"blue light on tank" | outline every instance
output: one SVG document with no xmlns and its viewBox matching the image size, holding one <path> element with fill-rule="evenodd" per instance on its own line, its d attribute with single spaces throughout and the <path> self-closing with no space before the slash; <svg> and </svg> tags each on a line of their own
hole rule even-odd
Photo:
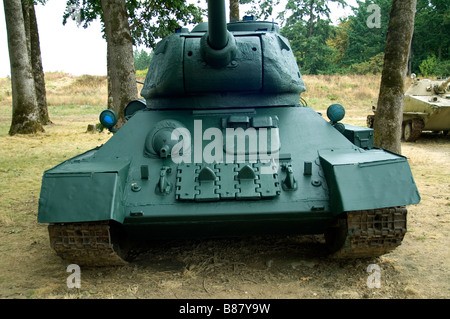
<svg viewBox="0 0 450 319">
<path fill-rule="evenodd" d="M 117 117 L 116 113 L 112 110 L 106 110 L 102 111 L 99 117 L 100 122 L 104 127 L 108 128 L 108 129 L 113 127 L 117 122 Z"/>
<path fill-rule="evenodd" d="M 333 104 L 329 106 L 327 110 L 327 116 L 330 120 L 331 121 L 335 123 L 340 121 L 344 118 L 345 114 L 345 110 L 343 106 L 339 104 Z"/>
<path fill-rule="evenodd" d="M 113 124 L 114 121 L 112 117 L 108 115 L 106 115 L 103 119 L 106 123 L 110 125 Z"/>
</svg>

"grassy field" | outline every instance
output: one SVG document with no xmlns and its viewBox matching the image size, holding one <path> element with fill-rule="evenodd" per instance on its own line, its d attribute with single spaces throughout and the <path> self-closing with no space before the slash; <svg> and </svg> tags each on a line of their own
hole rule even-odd
<svg viewBox="0 0 450 319">
<path fill-rule="evenodd" d="M 361 287 L 357 288 L 351 286 L 348 279 L 356 274 L 354 264 L 327 262 L 314 267 L 304 266 L 305 270 L 313 273 L 309 281 L 289 281 L 300 268 L 292 268 L 290 264 L 276 273 L 266 272 L 266 260 L 272 260 L 274 264 L 285 262 L 277 247 L 272 257 L 270 249 L 265 252 L 265 258 L 256 266 L 251 262 L 241 268 L 244 275 L 251 279 L 252 284 L 241 293 L 212 295 L 213 288 L 205 289 L 204 273 L 194 269 L 196 265 L 188 267 L 189 276 L 185 277 L 186 269 L 181 266 L 183 277 L 172 286 L 166 284 L 176 278 L 155 265 L 147 266 L 148 262 L 115 270 L 105 270 L 102 275 L 117 280 L 114 285 L 99 279 L 98 271 L 84 272 L 84 284 L 86 288 L 76 294 L 67 291 L 65 284 L 65 266 L 48 246 L 48 236 L 45 225 L 38 224 L 36 220 L 42 172 L 63 161 L 106 142 L 111 136 L 109 132 L 86 133 L 87 125 L 97 123 L 100 112 L 106 108 L 107 94 L 106 77 L 84 75 L 77 77 L 61 73 L 47 73 L 46 77 L 48 106 L 52 125 L 45 126 L 45 134 L 8 136 L 11 119 L 11 96 L 10 79 L 0 79 L 0 297 L 51 298 L 92 298 L 126 297 L 130 295 L 129 275 L 139 268 L 138 276 L 142 276 L 142 281 L 136 282 L 134 287 L 145 287 L 145 283 L 152 279 L 155 287 L 150 294 L 141 297 L 171 298 L 174 286 L 179 296 L 191 296 L 190 284 L 198 285 L 198 296 L 226 298 L 231 297 L 239 298 L 255 296 L 261 298 L 308 297 L 311 291 L 327 280 L 323 275 L 334 271 L 340 279 L 337 295 L 355 290 L 362 297 L 365 293 L 365 271 L 360 276 Z M 450 234 L 449 206 L 450 168 L 448 161 L 450 154 L 449 136 L 436 139 L 427 135 L 416 143 L 403 143 L 403 152 L 408 158 L 422 198 L 421 204 L 410 208 L 409 230 L 407 238 L 399 249 L 392 255 L 382 260 L 391 281 L 403 283 L 388 285 L 378 291 L 378 296 L 389 298 L 394 295 L 402 297 L 448 298 L 450 294 L 447 277 L 449 269 L 445 262 L 450 258 L 448 249 Z M 307 90 L 302 96 L 312 108 L 324 114 L 331 103 L 340 103 L 347 109 L 344 123 L 365 126 L 367 114 L 371 114 L 372 100 L 378 96 L 380 76 L 303 76 Z M 231 291 L 238 291 L 242 281 L 241 277 L 217 266 L 219 277 L 208 274 L 208 281 L 218 281 L 217 287 L 223 287 L 220 275 L 230 279 Z M 260 258 L 249 245 L 249 258 Z M 222 259 L 232 259 L 236 252 L 231 252 Z M 162 257 L 172 261 L 172 257 L 161 252 Z M 418 276 L 417 269 L 428 269 Z M 331 290 L 324 286 L 319 294 Z M 242 253 L 242 260 L 246 260 L 248 253 Z M 304 256 L 309 263 L 317 261 Z M 262 267 L 257 273 L 254 267 Z M 270 290 L 270 296 L 263 293 Z"/>
</svg>

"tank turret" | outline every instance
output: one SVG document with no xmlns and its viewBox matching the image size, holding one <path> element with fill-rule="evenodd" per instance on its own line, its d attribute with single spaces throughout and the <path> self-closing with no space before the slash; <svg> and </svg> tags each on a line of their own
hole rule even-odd
<svg viewBox="0 0 450 319">
<path fill-rule="evenodd" d="M 434 86 L 434 90 L 436 94 L 444 94 L 448 91 L 447 89 L 450 82 L 450 78 L 449 78 L 442 83 Z"/>
<path fill-rule="evenodd" d="M 243 106 L 259 107 L 293 105 L 299 104 L 299 96 L 306 89 L 288 40 L 279 34 L 278 27 L 275 23 L 250 20 L 226 24 L 225 3 L 221 1 L 209 1 L 208 21 L 197 26 L 190 32 L 185 31 L 171 35 L 157 44 L 141 94 L 146 100 L 147 106 L 152 109 L 171 108 L 217 108 Z"/>
</svg>

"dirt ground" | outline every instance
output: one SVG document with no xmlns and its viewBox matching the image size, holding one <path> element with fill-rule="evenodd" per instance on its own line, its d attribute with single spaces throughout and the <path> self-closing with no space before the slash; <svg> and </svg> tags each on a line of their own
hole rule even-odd
<svg viewBox="0 0 450 319">
<path fill-rule="evenodd" d="M 0 298 L 58 298 L 91 298 L 102 299 L 117 298 L 208 299 L 225 298 L 248 299 L 319 299 L 323 298 L 350 299 L 379 298 L 383 299 L 436 298 L 446 299 L 450 297 L 450 214 L 450 136 L 444 137 L 425 134 L 415 143 L 403 143 L 403 154 L 408 157 L 422 200 L 420 204 L 408 207 L 408 231 L 401 246 L 390 253 L 378 258 L 354 260 L 335 260 L 327 258 L 321 236 L 253 238 L 159 242 L 146 248 L 132 263 L 122 267 L 81 268 L 81 287 L 69 289 L 66 280 L 70 274 L 66 270 L 68 263 L 61 260 L 49 247 L 47 225 L 25 222 L 1 226 L 0 231 Z M 29 200 L 17 199 L 25 207 L 27 214 L 37 215 L 38 195 L 33 193 Z M 368 281 L 375 272 L 368 272 L 369 264 L 379 267 L 380 288 L 369 288 Z"/>
</svg>

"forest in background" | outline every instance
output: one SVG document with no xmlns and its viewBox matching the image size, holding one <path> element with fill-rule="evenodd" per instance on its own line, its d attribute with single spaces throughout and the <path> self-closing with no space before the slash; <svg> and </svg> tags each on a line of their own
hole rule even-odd
<svg viewBox="0 0 450 319">
<path fill-rule="evenodd" d="M 300 69 L 303 74 L 381 74 L 383 66 L 386 37 L 392 0 L 375 0 L 357 1 L 357 6 L 351 8 L 352 13 L 347 17 L 341 18 L 337 25 L 333 25 L 330 16 L 329 2 L 335 2 L 342 6 L 348 6 L 346 1 L 340 0 L 321 1 L 313 0 L 288 0 L 284 9 L 280 8 L 281 4 L 280 0 L 240 0 L 242 4 L 251 4 L 251 9 L 246 12 L 241 13 L 241 17 L 245 14 L 252 14 L 259 19 L 267 19 L 275 9 L 279 10 L 278 18 L 282 35 L 288 38 Z M 411 50 L 408 73 L 415 73 L 425 77 L 434 76 L 450 76 L 450 2 L 446 0 L 418 0 L 415 21 L 415 27 Z M 146 70 L 153 54 L 143 49 L 136 49 L 134 53 L 136 70 Z"/>
</svg>

